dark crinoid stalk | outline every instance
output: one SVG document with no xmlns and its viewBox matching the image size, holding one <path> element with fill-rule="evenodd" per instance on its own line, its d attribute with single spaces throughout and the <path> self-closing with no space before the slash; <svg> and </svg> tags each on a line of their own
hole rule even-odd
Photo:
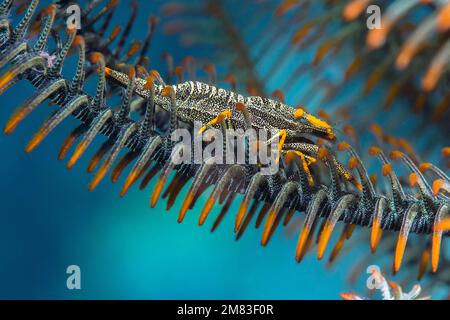
<svg viewBox="0 0 450 320">
<path fill-rule="evenodd" d="M 293 217 L 305 214 L 305 220 L 299 234 L 295 257 L 300 262 L 317 238 L 319 260 L 323 257 L 332 233 L 339 221 L 343 226 L 342 234 L 332 253 L 335 257 L 345 240 L 350 238 L 355 227 L 370 228 L 370 244 L 373 251 L 377 248 L 383 230 L 396 231 L 394 262 L 394 272 L 400 269 L 409 234 L 415 233 L 427 240 L 431 238 L 431 259 L 433 271 L 437 271 L 442 238 L 450 234 L 442 227 L 450 207 L 450 179 L 441 169 L 430 163 L 419 164 L 405 152 L 394 150 L 387 157 L 382 149 L 385 144 L 381 136 L 376 146 L 369 148 L 369 155 L 379 158 L 388 188 L 378 187 L 369 175 L 366 163 L 353 146 L 343 141 L 335 128 L 324 119 L 315 116 L 301 108 L 294 109 L 282 102 L 254 95 L 246 96 L 205 83 L 190 81 L 167 85 L 156 70 L 146 71 L 147 62 L 146 53 L 153 35 L 156 19 L 151 18 L 148 34 L 144 42 L 133 42 L 126 54 L 121 54 L 137 10 L 133 4 L 130 21 L 122 32 L 115 28 L 109 37 L 103 37 L 115 6 L 114 0 L 98 11 L 94 11 L 101 1 L 91 1 L 82 12 L 86 27 L 79 35 L 75 29 L 68 30 L 64 42 L 60 40 L 65 28 L 57 5 L 53 5 L 39 14 L 39 30 L 35 41 L 30 41 L 28 35 L 36 30 L 31 28 L 38 1 L 30 1 L 21 20 L 15 27 L 7 19 L 13 1 L 7 0 L 0 3 L 0 65 L 2 69 L 0 88 L 1 94 L 20 80 L 27 80 L 36 88 L 35 93 L 12 115 L 5 128 L 5 133 L 12 133 L 25 117 L 47 99 L 58 107 L 27 145 L 26 151 L 31 152 L 69 115 L 79 119 L 80 125 L 71 132 L 63 144 L 59 156 L 62 160 L 79 139 L 67 167 L 72 167 L 99 134 L 108 138 L 91 159 L 88 170 L 92 172 L 99 166 L 89 187 L 92 191 L 114 165 L 111 178 L 116 182 L 128 166 L 132 166 L 124 184 L 122 195 L 141 179 L 140 188 L 145 188 L 151 179 L 159 173 L 150 201 L 152 208 L 161 196 L 168 199 L 167 209 L 171 209 L 180 191 L 189 184 L 189 191 L 182 203 L 178 221 L 182 221 L 189 210 L 194 207 L 199 197 L 212 185 L 212 191 L 200 214 L 199 225 L 203 225 L 216 203 L 223 204 L 222 209 L 211 228 L 215 229 L 237 197 L 244 196 L 235 220 L 236 238 L 240 237 L 254 217 L 258 226 L 263 225 L 261 244 L 266 245 L 279 225 L 288 226 Z M 216 163 L 214 156 L 199 163 L 177 161 L 184 155 L 185 149 L 172 141 L 171 136 L 177 129 L 185 128 L 194 136 L 213 126 L 220 132 L 253 129 L 276 131 L 275 135 L 257 143 L 265 145 L 278 138 L 276 147 L 278 170 L 272 174 L 261 174 L 261 163 L 251 163 L 248 156 L 244 163 Z M 66 79 L 62 74 L 63 66 L 72 48 L 77 48 L 78 58 L 74 78 Z M 390 160 L 398 162 L 408 175 L 411 193 L 407 191 Z M 95 95 L 88 95 L 84 89 L 86 78 L 96 75 L 98 79 Z M 120 96 L 122 100 L 118 108 L 110 108 L 107 103 L 112 96 Z M 180 79 L 183 72 L 173 67 L 169 80 Z M 55 50 L 50 53 L 44 51 L 51 40 L 56 42 Z M 253 146 L 244 139 L 246 156 Z M 202 151 L 214 142 L 209 140 L 201 143 Z M 120 34 L 120 39 L 113 50 L 111 44 Z M 201 122 L 201 130 L 196 132 L 195 121 Z M 220 16 L 221 12 L 217 7 L 209 8 Z M 118 161 L 119 154 L 125 150 L 126 154 Z M 449 157 L 448 149 L 443 149 L 443 155 Z M 193 140 L 186 147 L 195 148 Z M 223 151 L 231 147 L 225 142 Z M 214 76 L 211 68 L 207 69 Z"/>
</svg>

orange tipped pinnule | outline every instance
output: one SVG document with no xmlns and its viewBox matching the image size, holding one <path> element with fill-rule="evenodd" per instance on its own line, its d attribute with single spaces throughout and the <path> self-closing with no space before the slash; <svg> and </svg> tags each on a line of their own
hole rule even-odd
<svg viewBox="0 0 450 320">
<path fill-rule="evenodd" d="M 237 212 L 234 228 L 234 232 L 237 232 L 241 225 L 242 225 L 243 219 L 248 208 L 249 202 L 244 200 L 241 204 L 238 210 L 238 214 Z"/>
<path fill-rule="evenodd" d="M 232 74 L 230 73 L 226 75 L 224 80 L 229 83 L 231 87 L 235 88 L 237 84 L 237 82 L 236 77 Z"/>
<path fill-rule="evenodd" d="M 184 72 L 184 68 L 181 66 L 176 66 L 174 69 L 173 74 L 176 76 L 182 76 Z"/>
<path fill-rule="evenodd" d="M 211 194 L 209 198 L 207 200 L 201 212 L 198 223 L 200 227 L 201 226 L 202 226 L 206 220 L 215 203 L 217 199 L 217 196 L 213 194 Z"/>
<path fill-rule="evenodd" d="M 376 174 L 372 174 L 371 176 L 370 174 L 370 178 L 369 176 L 371 182 L 375 187 L 378 181 L 378 176 Z"/>
<path fill-rule="evenodd" d="M 373 253 L 375 252 L 381 238 L 382 232 L 381 226 L 381 222 L 379 218 L 375 216 L 373 220 L 371 234 L 370 240 L 370 244 L 371 252 Z"/>
<path fill-rule="evenodd" d="M 126 54 L 128 58 L 132 57 L 134 55 L 138 52 L 141 47 L 141 43 L 138 41 L 133 41 L 133 42 Z"/>
<path fill-rule="evenodd" d="M 443 8 L 439 11 L 437 19 L 437 27 L 440 32 L 445 32 L 450 29 L 450 3 L 442 7 Z"/>
<path fill-rule="evenodd" d="M 445 231 L 450 230 L 450 217 L 442 219 L 435 227 L 434 225 L 434 231 Z"/>
<path fill-rule="evenodd" d="M 358 160 L 353 156 L 351 157 L 350 157 L 348 162 L 348 166 L 350 170 L 354 169 L 358 164 Z"/>
<path fill-rule="evenodd" d="M 285 98 L 284 93 L 279 89 L 277 89 L 272 92 L 272 97 L 283 103 L 285 102 Z"/>
<path fill-rule="evenodd" d="M 354 128 L 350 125 L 345 125 L 343 129 L 344 133 L 349 136 L 353 138 L 357 137 L 356 136 L 356 132 Z M 320 116 L 320 111 L 319 114 Z"/>
<path fill-rule="evenodd" d="M 121 28 L 118 24 L 112 31 L 111 34 L 108 39 L 108 42 L 112 42 L 119 34 L 121 32 Z"/>
<path fill-rule="evenodd" d="M 439 192 L 444 185 L 444 180 L 442 179 L 436 179 L 433 183 L 432 189 L 433 187 L 433 192 L 434 196 L 437 196 Z"/>
<path fill-rule="evenodd" d="M 193 192 L 189 191 L 184 200 L 182 204 L 177 222 L 180 223 L 183 221 L 186 214 L 191 204 L 194 199 L 194 195 Z"/>
<path fill-rule="evenodd" d="M 66 31 L 69 36 L 77 32 L 77 28 L 74 26 L 70 26 L 72 27 L 68 27 L 66 30 Z"/>
<path fill-rule="evenodd" d="M 320 235 L 319 241 L 317 254 L 317 258 L 320 260 L 322 259 L 327 245 L 332 232 L 334 228 L 334 224 L 331 222 L 327 220 L 325 223 L 324 227 Z"/>
<path fill-rule="evenodd" d="M 443 157 L 450 157 L 450 147 L 446 147 L 442 148 L 441 152 Z"/>
<path fill-rule="evenodd" d="M 118 0 L 111 0 L 107 3 L 106 7 L 108 10 L 113 8 L 113 7 L 117 6 L 118 2 Z"/>
<path fill-rule="evenodd" d="M 291 40 L 293 44 L 297 44 L 301 42 L 309 33 L 310 31 L 314 26 L 314 24 L 312 23 L 306 23 L 300 28 L 299 28 L 292 38 L 292 40 Z"/>
<path fill-rule="evenodd" d="M 126 193 L 130 187 L 135 181 L 138 173 L 134 170 L 132 171 L 131 171 L 124 184 L 120 193 L 120 196 L 123 197 Z"/>
<path fill-rule="evenodd" d="M 402 70 L 406 68 L 410 63 L 412 59 L 416 52 L 416 47 L 406 44 L 401 50 L 397 57 L 395 62 L 396 66 L 399 70 Z"/>
<path fill-rule="evenodd" d="M 380 47 L 384 45 L 388 31 L 388 29 L 384 25 L 383 28 L 379 29 L 373 29 L 368 32 L 366 42 L 369 48 L 374 49 L 380 48 Z"/>
<path fill-rule="evenodd" d="M 373 134 L 378 137 L 382 137 L 383 135 L 383 131 L 380 125 L 376 124 L 377 123 L 373 123 L 369 125 L 369 129 L 372 133 Z"/>
<path fill-rule="evenodd" d="M 347 21 L 351 21 L 354 20 L 359 17 L 367 6 L 369 2 L 368 0 L 353 0 L 345 6 L 345 7 L 342 14 L 343 18 Z"/>
<path fill-rule="evenodd" d="M 409 180 L 411 188 L 412 188 L 417 184 L 418 180 L 419 177 L 418 177 L 417 173 L 414 172 L 409 175 Z"/>
<path fill-rule="evenodd" d="M 154 77 L 150 76 L 149 75 L 146 79 L 146 81 L 143 87 L 144 90 L 151 90 L 149 89 L 153 88 L 154 84 Z"/>
<path fill-rule="evenodd" d="M 291 10 L 291 9 L 299 4 L 298 1 L 294 0 L 284 0 L 275 10 L 275 14 L 276 16 L 280 16 L 284 15 L 287 11 Z"/>
<path fill-rule="evenodd" d="M 151 76 L 156 80 L 157 80 L 162 83 L 162 78 L 158 71 L 157 71 L 153 69 L 154 70 L 150 70 L 149 75 Z"/>
<path fill-rule="evenodd" d="M 431 163 L 423 163 L 419 165 L 419 170 L 423 173 L 427 171 L 432 165 Z"/>
<path fill-rule="evenodd" d="M 216 68 L 214 64 L 212 63 L 207 63 L 203 66 L 203 70 L 208 73 L 214 73 L 216 72 Z"/>
<path fill-rule="evenodd" d="M 93 191 L 99 183 L 103 178 L 106 173 L 108 168 L 106 165 L 102 165 L 96 174 L 94 178 L 91 182 L 88 188 L 89 191 Z"/>
<path fill-rule="evenodd" d="M 170 97 L 173 91 L 173 88 L 170 86 L 165 86 L 162 90 L 161 95 L 162 93 L 162 96 L 166 97 Z"/>
<path fill-rule="evenodd" d="M 391 152 L 390 152 L 389 156 L 392 160 L 396 160 L 400 159 L 403 155 L 402 152 L 398 151 L 399 150 L 395 150 Z"/>
<path fill-rule="evenodd" d="M 56 4 L 52 4 L 48 6 L 44 11 L 45 14 L 47 15 L 54 14 L 52 13 L 56 12 L 57 7 Z"/>
<path fill-rule="evenodd" d="M 325 110 L 321 109 L 322 110 L 319 110 L 317 114 L 318 114 L 318 116 L 328 121 L 331 121 L 331 117 Z"/>
<path fill-rule="evenodd" d="M 433 90 L 435 88 L 438 81 L 442 73 L 442 69 L 438 68 L 435 66 L 431 65 L 425 74 L 422 80 L 421 85 L 424 90 L 428 92 Z"/>
<path fill-rule="evenodd" d="M 338 151 L 348 151 L 350 149 L 350 145 L 346 142 L 340 142 L 337 147 Z"/>
<path fill-rule="evenodd" d="M 383 176 L 386 176 L 392 172 L 392 168 L 391 164 L 384 164 L 382 167 L 382 172 Z"/>
<path fill-rule="evenodd" d="M 91 63 L 96 64 L 100 61 L 104 59 L 102 54 L 99 52 L 94 52 L 90 54 L 89 58 L 91 62 Z"/>
<path fill-rule="evenodd" d="M 368 153 L 370 156 L 374 156 L 379 155 L 382 151 L 379 147 L 375 146 L 373 146 L 369 148 Z"/>
<path fill-rule="evenodd" d="M 131 66 L 128 71 L 127 74 L 129 80 L 130 80 L 134 79 L 136 75 L 136 71 L 134 67 L 132 66 Z"/>
<path fill-rule="evenodd" d="M 419 281 L 420 281 L 425 273 L 426 270 L 429 263 L 430 257 L 430 251 L 427 247 L 422 253 L 421 259 L 420 259 L 418 276 L 417 277 Z"/>
<path fill-rule="evenodd" d="M 157 182 L 155 186 L 151 197 L 150 204 L 151 208 L 153 208 L 155 207 L 163 188 L 165 184 L 167 179 L 167 175 L 163 175 L 165 174 L 163 172 L 159 177 Z"/>
<path fill-rule="evenodd" d="M 407 236 L 400 234 L 398 238 L 398 239 L 395 251 L 393 268 L 394 274 L 398 272 L 401 266 L 406 246 L 407 240 Z"/>
<path fill-rule="evenodd" d="M 264 226 L 262 235 L 261 244 L 262 246 L 266 246 L 269 240 L 273 226 L 275 222 L 276 216 L 276 210 L 272 209 L 269 213 L 268 218 L 267 216 L 266 222 Z"/>
<path fill-rule="evenodd" d="M 356 294 L 351 292 L 342 292 L 344 293 L 340 293 L 340 297 L 345 300 L 362 300 L 362 298 Z"/>
<path fill-rule="evenodd" d="M 74 40 L 72 44 L 73 47 L 84 45 L 85 45 L 85 41 L 83 36 L 79 35 L 77 35 Z"/>
</svg>

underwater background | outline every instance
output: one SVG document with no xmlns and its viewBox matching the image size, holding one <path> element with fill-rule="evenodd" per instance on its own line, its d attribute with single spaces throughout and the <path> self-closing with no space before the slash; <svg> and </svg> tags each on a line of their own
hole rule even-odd
<svg viewBox="0 0 450 320">
<path fill-rule="evenodd" d="M 119 197 L 122 179 L 115 185 L 105 179 L 92 193 L 86 189 L 92 176 L 86 172 L 86 165 L 96 149 L 92 146 L 71 171 L 67 170 L 64 163 L 56 159 L 59 147 L 77 120 L 69 119 L 58 126 L 42 145 L 30 154 L 24 153 L 24 147 L 49 113 L 48 107 L 44 103 L 20 126 L 12 136 L 0 135 L 1 164 L 0 169 L 0 298 L 9 299 L 339 299 L 339 293 L 353 289 L 358 292 L 365 292 L 366 273 L 362 273 L 351 286 L 348 281 L 351 269 L 362 254 L 369 251 L 369 243 L 350 242 L 351 250 L 330 268 L 325 261 L 318 261 L 314 253 L 309 253 L 299 265 L 294 259 L 297 231 L 291 234 L 279 228 L 267 247 L 259 246 L 261 231 L 250 226 L 240 241 L 235 241 L 232 216 L 238 211 L 240 201 L 235 201 L 228 215 L 214 233 L 210 231 L 213 219 L 208 220 L 202 228 L 197 225 L 197 218 L 208 193 L 203 196 L 193 210 L 189 211 L 183 223 L 177 224 L 176 217 L 187 189 L 182 190 L 177 201 L 170 211 L 166 211 L 166 201 L 159 201 L 154 209 L 150 209 L 149 202 L 155 178 L 143 192 L 133 186 L 123 198 Z M 151 69 L 165 70 L 162 54 L 169 51 L 177 62 L 188 56 L 214 57 L 209 47 L 200 44 L 186 47 L 175 37 L 166 35 L 158 28 L 150 48 Z M 279 54 L 274 46 L 254 69 L 266 80 L 265 85 L 273 91 L 277 88 L 276 84 L 290 75 L 290 64 L 281 59 L 275 77 L 268 77 Z M 5 123 L 16 106 L 20 105 L 34 90 L 27 82 L 20 82 L 0 97 L 0 122 Z M 159 15 L 164 1 L 139 1 L 139 14 L 130 38 L 143 40 L 147 33 L 147 15 L 152 14 Z M 314 79 L 304 78 L 301 85 L 294 86 L 285 93 L 287 102 L 293 105 L 298 104 L 298 96 L 304 97 Z M 81 290 L 68 290 L 66 267 L 77 264 L 81 269 Z M 111 25 L 124 24 L 129 15 L 128 7 L 131 1 L 121 1 Z M 338 63 L 332 63 L 327 70 L 326 77 L 332 79 L 342 73 Z M 251 12 L 235 12 L 236 25 L 245 25 Z M 328 109 L 312 98 L 307 110 Z M 312 60 L 311 53 L 297 53 L 292 59 Z M 215 217 L 221 209 L 217 205 L 210 214 Z M 405 126 L 406 132 L 412 125 L 412 121 L 398 124 Z M 251 28 L 243 37 L 252 39 Z M 345 51 L 335 59 L 347 59 Z M 227 67 L 217 64 L 219 74 Z M 253 19 L 265 21 L 267 14 Z M 253 30 L 260 31 L 262 27 L 255 23 Z M 231 1 L 229 7 L 236 7 L 236 1 Z M 102 145 L 99 138 L 95 146 Z"/>
</svg>

